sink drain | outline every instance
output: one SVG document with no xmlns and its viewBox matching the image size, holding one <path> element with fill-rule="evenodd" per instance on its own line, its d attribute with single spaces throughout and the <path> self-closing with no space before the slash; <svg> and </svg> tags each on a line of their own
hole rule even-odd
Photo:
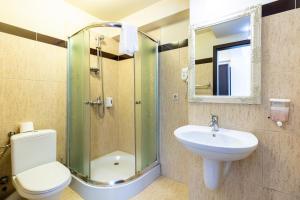
<svg viewBox="0 0 300 200">
<path fill-rule="evenodd" d="M 114 165 L 119 165 L 119 162 L 115 162 Z"/>
</svg>

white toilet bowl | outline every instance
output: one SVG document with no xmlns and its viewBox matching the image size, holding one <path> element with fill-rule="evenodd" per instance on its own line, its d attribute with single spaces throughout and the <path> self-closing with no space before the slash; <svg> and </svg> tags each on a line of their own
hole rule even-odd
<svg viewBox="0 0 300 200">
<path fill-rule="evenodd" d="M 56 132 L 53 130 L 42 130 L 40 131 L 27 133 L 23 133 L 16 135 L 11 138 L 12 150 L 12 161 L 13 183 L 19 195 L 30 200 L 59 200 L 62 192 L 71 182 L 71 174 L 68 168 L 56 161 Z"/>
</svg>

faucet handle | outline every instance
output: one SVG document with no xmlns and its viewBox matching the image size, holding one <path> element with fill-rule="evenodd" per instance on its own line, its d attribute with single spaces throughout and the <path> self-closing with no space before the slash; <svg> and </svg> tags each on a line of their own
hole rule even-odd
<svg viewBox="0 0 300 200">
<path fill-rule="evenodd" d="M 214 114 L 211 113 L 211 121 L 209 125 L 211 128 L 212 126 L 212 131 L 218 131 L 219 129 L 218 120 L 218 116 Z"/>
<path fill-rule="evenodd" d="M 216 115 L 212 113 L 211 114 L 211 118 L 212 120 L 216 120 L 217 122 L 218 119 L 218 115 Z"/>
</svg>

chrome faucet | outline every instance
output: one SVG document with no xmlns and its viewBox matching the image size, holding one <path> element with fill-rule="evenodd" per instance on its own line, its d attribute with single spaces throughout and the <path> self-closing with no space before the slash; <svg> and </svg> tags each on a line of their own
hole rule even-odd
<svg viewBox="0 0 300 200">
<path fill-rule="evenodd" d="M 219 131 L 218 118 L 218 116 L 213 114 L 211 114 L 211 123 L 210 121 L 209 125 L 212 129 L 212 131 Z"/>
</svg>

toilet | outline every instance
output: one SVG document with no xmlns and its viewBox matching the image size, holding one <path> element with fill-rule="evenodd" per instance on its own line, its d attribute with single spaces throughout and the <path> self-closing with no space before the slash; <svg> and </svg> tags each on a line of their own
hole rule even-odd
<svg viewBox="0 0 300 200">
<path fill-rule="evenodd" d="M 26 199 L 47 200 L 59 200 L 62 192 L 71 182 L 71 174 L 68 168 L 59 162 L 56 161 L 56 130 L 39 130 L 30 132 L 17 134 L 11 137 L 11 150 L 12 172 L 13 176 L 12 181 L 19 195 Z"/>
</svg>

